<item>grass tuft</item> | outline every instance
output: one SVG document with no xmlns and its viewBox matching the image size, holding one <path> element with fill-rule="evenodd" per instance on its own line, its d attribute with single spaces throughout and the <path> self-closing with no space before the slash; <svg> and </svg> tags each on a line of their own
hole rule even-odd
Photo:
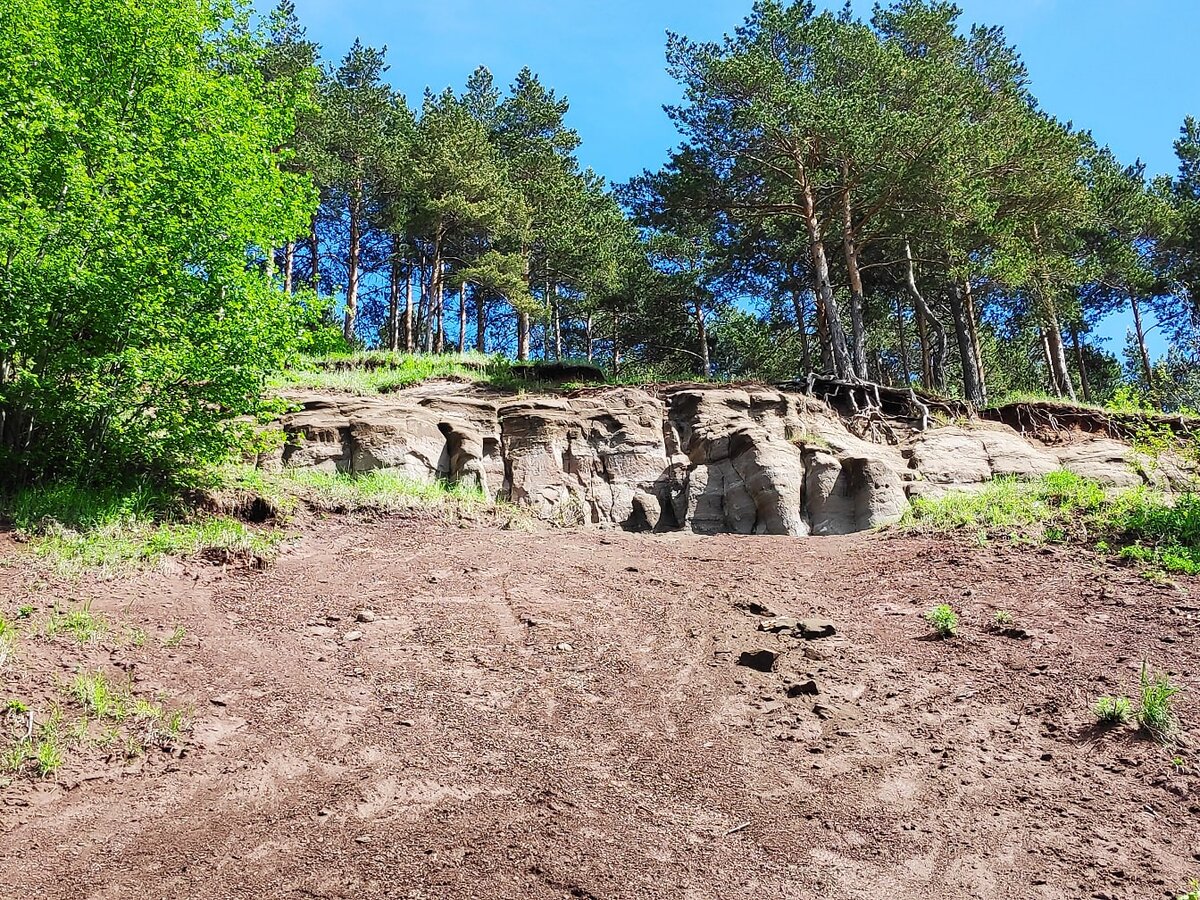
<svg viewBox="0 0 1200 900">
<path fill-rule="evenodd" d="M 1100 725 L 1106 727 L 1116 727 L 1128 724 L 1133 720 L 1132 705 L 1128 699 L 1123 697 L 1100 697 L 1094 707 L 1094 712 Z"/>
<path fill-rule="evenodd" d="M 1169 677 L 1161 673 L 1152 677 L 1147 664 L 1143 663 L 1140 675 L 1140 701 L 1137 717 L 1139 726 L 1158 740 L 1169 743 L 1178 734 L 1178 725 L 1172 708 L 1175 699 L 1182 689 L 1171 682 Z"/>
</svg>

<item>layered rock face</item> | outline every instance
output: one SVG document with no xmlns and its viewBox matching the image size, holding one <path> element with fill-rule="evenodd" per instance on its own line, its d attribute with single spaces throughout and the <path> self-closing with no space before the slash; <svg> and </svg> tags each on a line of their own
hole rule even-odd
<svg viewBox="0 0 1200 900">
<path fill-rule="evenodd" d="M 899 520 L 911 497 L 980 486 L 997 475 L 1034 476 L 1063 467 L 1121 486 L 1139 477 L 1124 461 L 1129 449 L 1118 442 L 1093 440 L 1054 449 L 1028 441 L 1007 426 L 989 423 L 933 428 L 891 446 L 861 440 L 822 402 L 803 394 L 763 388 L 675 387 L 656 395 L 633 388 L 613 388 L 571 397 L 512 397 L 455 384 L 429 384 L 380 398 L 308 393 L 290 396 L 300 409 L 281 420 L 290 442 L 265 464 L 356 473 L 386 467 L 418 480 L 447 479 L 475 484 L 490 496 L 530 508 L 541 517 L 567 524 L 609 524 L 633 530 L 691 530 L 703 533 L 826 535 L 859 531 Z"/>
</svg>

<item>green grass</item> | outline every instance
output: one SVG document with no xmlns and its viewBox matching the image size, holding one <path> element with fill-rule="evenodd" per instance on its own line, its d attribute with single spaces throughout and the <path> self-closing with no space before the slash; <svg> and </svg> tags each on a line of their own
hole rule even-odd
<svg viewBox="0 0 1200 900">
<path fill-rule="evenodd" d="M 1083 542 L 1127 560 L 1181 574 L 1200 574 L 1200 494 L 1188 493 L 1171 497 L 1145 487 L 1110 493 L 1097 483 L 1060 470 L 1033 481 L 997 479 L 976 492 L 951 492 L 938 499 L 916 498 L 901 524 L 904 529 L 934 532 L 974 531 L 980 540 L 999 535 L 1037 542 Z"/>
<path fill-rule="evenodd" d="M 322 472 L 311 470 L 285 470 L 281 472 L 256 472 L 253 477 L 261 484 L 269 497 L 283 497 L 298 501 L 317 511 L 342 513 L 363 511 L 392 512 L 415 509 L 439 509 L 456 512 L 469 512 L 496 506 L 484 493 L 473 486 L 439 481 L 428 482 L 411 478 L 391 470 L 381 469 L 359 474 Z"/>
<path fill-rule="evenodd" d="M 281 374 L 272 386 L 336 391 L 365 395 L 394 392 L 429 380 L 450 379 L 488 384 L 505 383 L 511 366 L 505 358 L 475 353 L 430 355 L 373 351 L 341 355 L 302 358 L 296 367 Z"/>
<path fill-rule="evenodd" d="M 121 487 L 87 486 L 72 481 L 25 488 L 0 500 L 0 515 L 30 539 L 34 553 L 52 563 L 64 575 L 89 570 L 112 572 L 154 564 L 166 556 L 191 556 L 211 552 L 237 557 L 271 558 L 283 537 L 276 532 L 252 529 L 240 521 L 227 516 L 193 515 L 179 499 L 145 481 Z"/>
<path fill-rule="evenodd" d="M 97 671 L 91 674 L 81 674 L 76 676 L 70 686 L 70 696 L 83 707 L 86 713 L 95 718 L 123 721 L 130 713 L 133 702 L 127 687 L 119 687 L 112 684 L 102 672 Z"/>
<path fill-rule="evenodd" d="M 956 613 L 949 604 L 940 604 L 926 612 L 924 618 L 938 638 L 945 639 L 953 637 L 957 634 L 957 630 L 959 619 Z"/>
<path fill-rule="evenodd" d="M 57 608 L 53 609 L 43 628 L 43 633 L 46 637 L 53 638 L 61 635 L 68 636 L 82 644 L 99 642 L 109 631 L 108 623 L 99 615 L 92 613 L 89 602 L 77 608 L 61 613 Z"/>
<path fill-rule="evenodd" d="M 1151 676 L 1147 665 L 1143 664 L 1140 675 L 1140 702 L 1137 714 L 1137 720 L 1140 727 L 1160 741 L 1166 742 L 1172 740 L 1178 732 L 1178 725 L 1172 707 L 1176 696 L 1181 692 L 1181 688 L 1173 684 L 1167 676 L 1161 673 Z"/>
<path fill-rule="evenodd" d="M 1100 697 L 1096 703 L 1093 710 L 1100 725 L 1106 727 L 1115 727 L 1128 724 L 1133 718 L 1132 704 L 1126 697 Z"/>
<path fill-rule="evenodd" d="M 1186 893 L 1179 896 L 1177 900 L 1200 900 L 1200 881 L 1196 880 L 1192 880 Z"/>
</svg>

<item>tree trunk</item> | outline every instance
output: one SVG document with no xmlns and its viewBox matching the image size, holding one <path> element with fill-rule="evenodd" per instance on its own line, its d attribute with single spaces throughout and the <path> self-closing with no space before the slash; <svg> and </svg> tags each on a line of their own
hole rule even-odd
<svg viewBox="0 0 1200 900">
<path fill-rule="evenodd" d="M 290 241 L 285 245 L 284 268 L 284 291 L 290 296 L 293 292 L 294 264 L 295 260 L 295 241 Z"/>
<path fill-rule="evenodd" d="M 944 389 L 945 383 L 945 370 L 947 350 L 947 341 L 944 327 L 930 308 L 917 286 L 915 275 L 915 266 L 909 241 L 905 240 L 906 265 L 905 282 L 909 293 L 928 331 L 932 331 L 932 344 L 928 357 L 928 378 L 925 383 L 926 388 L 937 391 Z"/>
<path fill-rule="evenodd" d="M 829 332 L 825 307 L 819 303 L 815 303 L 816 334 L 821 355 L 822 373 L 835 373 L 835 367 Z"/>
<path fill-rule="evenodd" d="M 1153 370 L 1146 343 L 1145 332 L 1142 321 L 1139 304 L 1136 298 L 1131 297 L 1131 304 L 1135 326 L 1135 333 L 1147 388 L 1153 395 L 1155 388 Z"/>
<path fill-rule="evenodd" d="M 360 182 L 352 188 L 349 200 L 349 232 L 348 271 L 343 334 L 347 343 L 354 343 L 357 311 L 359 278 L 359 264 L 361 249 L 361 198 L 363 186 Z"/>
<path fill-rule="evenodd" d="M 911 369 L 904 320 L 904 310 L 901 296 L 897 293 L 896 300 L 896 314 L 898 349 L 898 355 L 902 371 L 902 382 L 905 387 L 911 387 Z"/>
<path fill-rule="evenodd" d="M 464 281 L 460 288 L 459 295 L 459 326 L 457 346 L 457 352 L 461 354 L 465 353 L 466 347 L 467 315 L 467 283 Z"/>
<path fill-rule="evenodd" d="M 854 377 L 855 370 L 847 348 L 846 340 L 831 282 L 821 226 L 811 185 L 806 182 L 802 192 L 804 219 L 810 242 L 815 293 L 825 314 L 825 322 L 834 374 L 840 379 L 849 380 Z"/>
<path fill-rule="evenodd" d="M 710 358 L 709 357 L 707 328 L 702 306 L 698 301 L 693 308 L 693 313 L 696 324 L 699 355 L 701 366 L 700 376 L 705 379 L 709 378 L 711 374 Z"/>
<path fill-rule="evenodd" d="M 276 273 L 276 248 L 272 246 L 265 249 L 265 273 L 268 281 L 272 281 Z"/>
<path fill-rule="evenodd" d="M 619 375 L 621 362 L 620 327 L 619 314 L 614 311 L 612 325 L 613 330 L 612 334 L 613 348 L 613 374 L 615 378 Z"/>
<path fill-rule="evenodd" d="M 791 292 L 792 302 L 798 330 L 801 342 L 802 364 L 803 373 L 807 374 L 812 371 L 812 360 L 807 327 L 803 292 L 797 287 L 792 287 Z"/>
<path fill-rule="evenodd" d="M 926 318 L 918 306 L 915 310 L 918 334 L 921 370 L 921 384 L 929 388 L 930 382 L 930 350 Z"/>
<path fill-rule="evenodd" d="M 1045 326 L 1039 325 L 1039 330 L 1043 355 L 1043 360 L 1046 366 L 1048 389 L 1052 393 L 1057 397 L 1062 397 L 1062 393 L 1061 388 L 1054 374 L 1054 367 L 1048 334 Z"/>
<path fill-rule="evenodd" d="M 950 303 L 961 363 L 964 398 L 972 406 L 979 410 L 984 404 L 981 387 L 978 378 L 978 367 L 974 357 L 974 350 L 970 337 L 966 316 L 965 301 L 961 286 L 955 283 L 950 294 Z"/>
<path fill-rule="evenodd" d="M 1068 396 L 1072 402 L 1077 402 L 1077 397 L 1067 363 L 1064 345 L 1058 323 L 1057 316 L 1053 315 L 1051 322 L 1046 329 L 1051 355 L 1053 376 L 1056 381 L 1060 396 Z"/>
<path fill-rule="evenodd" d="M 319 294 L 320 288 L 319 251 L 318 220 L 318 214 L 314 212 L 311 225 L 310 246 L 311 264 L 310 281 L 313 292 Z"/>
<path fill-rule="evenodd" d="M 435 352 L 441 355 L 445 350 L 445 277 L 444 264 L 440 260 L 433 275 L 435 290 L 434 306 L 436 318 L 436 343 Z"/>
<path fill-rule="evenodd" d="M 1071 330 L 1073 345 L 1080 377 L 1081 387 L 1085 403 L 1092 403 L 1092 395 L 1081 341 L 1080 340 L 1078 326 L 1073 324 Z"/>
<path fill-rule="evenodd" d="M 850 314 L 851 318 L 851 350 L 853 367 L 857 376 L 865 380 L 867 376 L 866 340 L 864 316 L 864 290 L 858 260 L 858 249 L 854 234 L 852 211 L 849 187 L 845 185 L 841 192 L 842 218 L 842 241 L 851 294 Z M 843 179 L 847 178 L 848 174 L 843 166 Z"/>
<path fill-rule="evenodd" d="M 589 363 L 593 361 L 594 355 L 593 324 L 593 316 L 590 312 L 585 319 L 585 331 L 586 353 L 586 358 Z"/>
<path fill-rule="evenodd" d="M 557 289 L 555 289 L 553 300 L 553 324 L 555 361 L 562 361 L 562 347 L 563 349 L 561 314 Z"/>
<path fill-rule="evenodd" d="M 413 295 L 413 287 L 414 265 L 410 262 L 408 268 L 406 282 L 406 300 L 404 320 L 405 347 L 406 353 L 413 354 L 415 347 Z"/>
<path fill-rule="evenodd" d="M 475 350 L 481 354 L 486 353 L 486 298 L 484 292 L 477 288 L 473 294 L 475 304 L 476 324 Z"/>
<path fill-rule="evenodd" d="M 517 322 L 517 361 L 527 361 L 529 358 L 530 342 L 530 317 L 528 313 L 523 311 L 518 311 Z"/>
<path fill-rule="evenodd" d="M 393 248 L 390 263 L 389 298 L 387 328 L 387 347 L 389 351 L 396 352 L 399 348 L 399 321 L 400 317 L 399 308 L 400 293 L 401 263 L 398 254 L 398 240 L 393 236 Z"/>
<path fill-rule="evenodd" d="M 987 384 L 978 327 L 979 318 L 976 310 L 972 286 L 969 278 L 964 278 L 964 290 L 965 310 L 969 335 L 971 339 L 981 397 L 985 406 L 987 402 Z"/>
</svg>

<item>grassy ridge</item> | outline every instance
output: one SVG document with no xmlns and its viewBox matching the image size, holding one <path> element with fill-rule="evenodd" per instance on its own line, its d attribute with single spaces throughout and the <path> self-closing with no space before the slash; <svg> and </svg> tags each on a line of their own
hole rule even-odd
<svg viewBox="0 0 1200 900">
<path fill-rule="evenodd" d="M 1145 487 L 1119 492 L 1107 492 L 1100 484 L 1060 470 L 1035 481 L 995 480 L 974 493 L 955 492 L 936 499 L 916 498 L 901 524 L 907 529 L 936 532 L 973 531 L 982 539 L 999 534 L 1040 542 L 1077 542 L 1125 559 L 1171 572 L 1200 575 L 1200 495 L 1188 493 L 1172 498 Z"/>
</svg>

